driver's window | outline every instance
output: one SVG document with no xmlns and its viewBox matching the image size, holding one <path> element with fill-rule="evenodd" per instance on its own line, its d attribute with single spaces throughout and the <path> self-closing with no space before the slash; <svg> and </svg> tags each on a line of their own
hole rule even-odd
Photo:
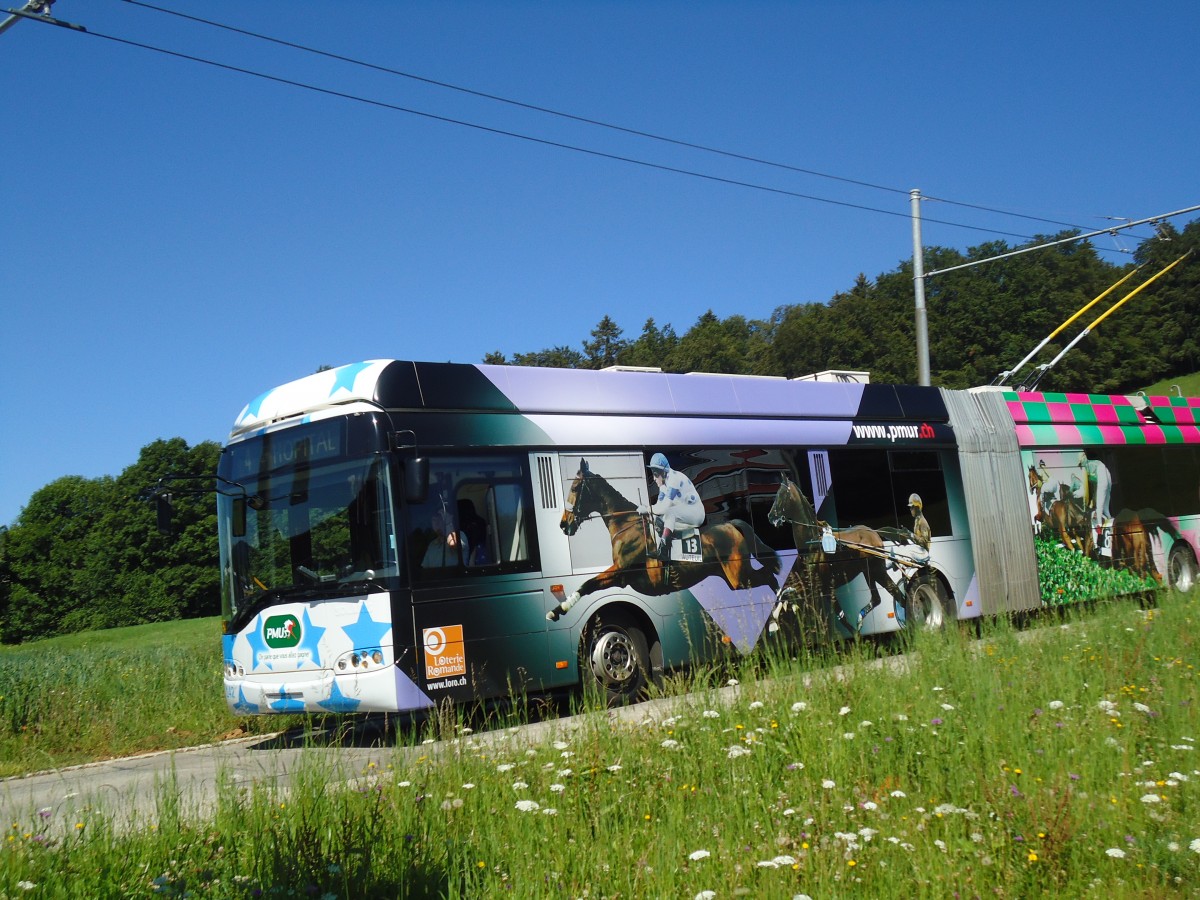
<svg viewBox="0 0 1200 900">
<path fill-rule="evenodd" d="M 458 457 L 433 460 L 430 466 L 430 488 L 427 502 L 409 507 L 409 554 L 418 579 L 435 579 L 465 574 L 530 569 L 535 563 L 531 544 L 527 478 L 523 459 L 504 457 Z"/>
</svg>

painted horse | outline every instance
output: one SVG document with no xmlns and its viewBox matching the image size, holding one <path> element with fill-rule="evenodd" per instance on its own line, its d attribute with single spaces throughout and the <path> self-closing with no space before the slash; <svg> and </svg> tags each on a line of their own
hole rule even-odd
<svg viewBox="0 0 1200 900">
<path fill-rule="evenodd" d="M 1162 576 L 1155 561 L 1154 549 L 1157 543 L 1161 553 L 1163 533 L 1169 534 L 1176 542 L 1181 539 L 1179 532 L 1167 517 L 1150 507 L 1135 511 L 1123 509 L 1115 517 L 1112 524 L 1112 562 L 1114 567 L 1126 569 L 1161 584 Z"/>
<path fill-rule="evenodd" d="M 820 589 L 827 588 L 831 596 L 837 587 L 849 584 L 860 574 L 864 577 L 870 590 L 870 603 L 859 611 L 856 623 L 849 623 L 843 609 L 837 605 L 836 617 L 850 632 L 859 633 L 866 616 L 883 602 L 878 589 L 881 585 L 900 607 L 907 610 L 905 592 L 888 576 L 887 561 L 891 556 L 879 531 L 863 526 L 834 529 L 817 519 L 815 508 L 796 483 L 784 475 L 767 519 L 777 528 L 785 522 L 792 525 L 793 539 L 806 568 L 815 570 Z M 888 538 L 900 542 L 913 541 L 912 535 L 898 529 L 886 529 Z M 835 542 L 834 549 L 828 550 L 822 537 L 831 538 Z"/>
<path fill-rule="evenodd" d="M 1094 548 L 1094 541 L 1088 514 L 1084 507 L 1071 496 L 1067 485 L 1059 485 L 1058 496 L 1047 505 L 1044 498 L 1051 495 L 1045 491 L 1046 480 L 1033 465 L 1029 465 L 1028 472 L 1030 492 L 1036 496 L 1037 504 L 1035 523 L 1040 524 L 1042 535 L 1056 535 L 1065 548 L 1081 552 L 1086 556 L 1091 556 Z"/>
<path fill-rule="evenodd" d="M 567 536 L 574 535 L 584 521 L 597 516 L 608 529 L 612 545 L 612 566 L 584 583 L 564 601 L 547 614 L 549 621 L 555 621 L 583 597 L 600 590 L 615 587 L 629 587 L 642 594 L 656 596 L 695 585 L 710 575 L 720 575 L 733 590 L 767 585 L 775 591 L 781 563 L 774 550 L 759 541 L 749 525 L 739 520 L 699 528 L 702 562 L 662 561 L 648 554 L 655 540 L 648 517 L 638 513 L 636 506 L 601 476 L 591 471 L 586 459 L 581 459 L 580 466 L 569 489 L 560 527 Z M 752 563 L 756 556 L 763 565 L 756 569 Z"/>
</svg>

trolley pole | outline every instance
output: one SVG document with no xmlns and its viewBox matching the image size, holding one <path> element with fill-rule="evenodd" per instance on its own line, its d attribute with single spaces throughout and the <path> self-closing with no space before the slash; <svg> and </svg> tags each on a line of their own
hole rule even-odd
<svg viewBox="0 0 1200 900">
<path fill-rule="evenodd" d="M 919 189 L 912 189 L 910 194 L 913 242 L 913 271 L 915 302 L 915 325 L 917 358 L 918 384 L 924 386 L 931 385 L 927 319 L 925 297 L 925 276 L 923 268 L 923 249 L 921 233 L 920 204 L 921 198 Z"/>
</svg>

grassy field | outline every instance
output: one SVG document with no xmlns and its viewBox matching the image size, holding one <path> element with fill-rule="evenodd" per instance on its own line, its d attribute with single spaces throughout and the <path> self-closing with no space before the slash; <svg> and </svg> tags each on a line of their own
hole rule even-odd
<svg viewBox="0 0 1200 900">
<path fill-rule="evenodd" d="M 521 731 L 479 736 L 452 715 L 430 724 L 429 738 L 452 737 L 451 742 L 369 766 L 354 783 L 330 788 L 334 750 L 315 751 L 286 794 L 265 786 L 249 793 L 223 790 L 216 815 L 197 821 L 169 786 L 162 790 L 158 817 L 130 833 L 102 809 L 93 810 L 65 835 L 50 830 L 35 811 L 11 828 L 0 863 L 0 891 L 12 896 L 79 897 L 610 897 L 1130 897 L 1194 896 L 1200 875 L 1200 724 L 1196 673 L 1198 621 L 1195 597 L 1166 596 L 1155 610 L 1112 602 L 1020 634 L 1001 621 L 988 625 L 982 644 L 955 633 L 923 637 L 906 671 L 883 667 L 867 643 L 840 658 L 842 678 L 804 675 L 818 659 L 748 662 L 735 692 L 712 689 L 711 671 L 672 682 L 672 691 L 694 690 L 668 712 L 649 712 L 625 725 L 602 714 L 531 744 Z"/>
<path fill-rule="evenodd" d="M 1200 396 L 1200 373 L 1195 373 L 1190 375 L 1182 376 L 1158 382 L 1144 389 L 1144 393 L 1151 396 L 1156 395 L 1172 396 L 1176 393 L 1172 388 L 1179 386 L 1182 396 L 1191 397 Z"/>
<path fill-rule="evenodd" d="M 262 733 L 297 724 L 301 719 L 233 718 L 227 710 L 221 688 L 220 622 L 214 618 L 81 633 L 0 649 L 0 777 L 102 759 L 201 744 L 242 733 Z"/>
</svg>

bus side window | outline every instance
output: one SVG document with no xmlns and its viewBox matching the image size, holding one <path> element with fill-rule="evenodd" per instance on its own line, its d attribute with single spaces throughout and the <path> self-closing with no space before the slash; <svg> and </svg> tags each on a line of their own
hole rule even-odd
<svg viewBox="0 0 1200 900">
<path fill-rule="evenodd" d="M 494 525 L 492 529 L 495 539 L 496 561 L 503 563 L 513 563 L 529 560 L 529 549 L 526 535 L 528 524 L 525 520 L 525 510 L 524 495 L 520 485 L 513 483 L 502 483 L 494 486 L 489 493 L 489 509 Z"/>
</svg>

